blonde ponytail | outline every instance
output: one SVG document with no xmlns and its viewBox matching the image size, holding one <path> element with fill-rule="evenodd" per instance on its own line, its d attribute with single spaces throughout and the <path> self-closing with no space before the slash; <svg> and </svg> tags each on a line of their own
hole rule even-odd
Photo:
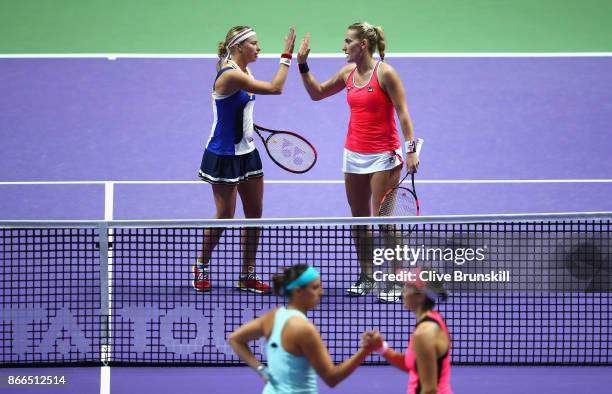
<svg viewBox="0 0 612 394">
<path fill-rule="evenodd" d="M 377 49 L 379 53 L 382 62 L 383 61 L 384 61 L 386 45 L 385 37 L 384 32 L 381 26 L 377 26 L 375 27 L 376 35 Z"/>
<path fill-rule="evenodd" d="M 223 58 L 224 59 L 225 58 L 227 54 L 227 50 L 226 46 L 224 42 L 219 42 L 218 44 L 218 48 L 217 53 L 219 58 L 216 66 L 217 72 L 221 69 L 223 65 L 221 63 Z"/>
</svg>

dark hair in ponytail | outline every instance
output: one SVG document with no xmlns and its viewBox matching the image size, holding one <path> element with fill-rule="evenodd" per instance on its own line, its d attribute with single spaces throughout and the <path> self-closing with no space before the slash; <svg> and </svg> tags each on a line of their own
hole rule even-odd
<svg viewBox="0 0 612 394">
<path fill-rule="evenodd" d="M 445 302 L 448 298 L 448 291 L 445 289 L 443 280 L 438 279 L 434 279 L 426 282 L 427 289 L 434 292 L 438 295 L 438 299 Z M 426 297 L 424 303 L 424 307 L 426 310 L 430 310 L 434 308 L 436 304 L 437 300 L 432 300 L 428 297 Z M 423 271 L 435 272 L 436 271 L 431 269 L 427 269 Z M 434 275 L 430 275 L 430 277 L 434 277 Z"/>
<path fill-rule="evenodd" d="M 282 295 L 289 296 L 290 292 L 287 294 L 285 287 L 295 280 L 304 272 L 310 267 L 305 264 L 297 264 L 292 266 L 283 268 L 283 273 L 274 275 L 272 278 L 274 291 L 274 294 L 278 295 Z"/>
</svg>

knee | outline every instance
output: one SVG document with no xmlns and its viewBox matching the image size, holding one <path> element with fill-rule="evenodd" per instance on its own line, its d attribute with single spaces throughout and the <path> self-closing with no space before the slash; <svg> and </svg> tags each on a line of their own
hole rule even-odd
<svg viewBox="0 0 612 394">
<path fill-rule="evenodd" d="M 260 204 L 256 206 L 245 207 L 244 211 L 245 217 L 246 218 L 253 219 L 257 219 L 262 217 L 263 211 L 263 206 Z"/>
<path fill-rule="evenodd" d="M 351 211 L 352 217 L 364 217 L 371 216 L 370 197 L 360 195 L 348 195 L 348 201 Z"/>
<path fill-rule="evenodd" d="M 234 217 L 234 212 L 233 210 L 225 209 L 221 209 L 223 210 L 218 210 L 215 216 L 215 219 L 233 219 Z"/>
<path fill-rule="evenodd" d="M 353 217 L 367 217 L 371 216 L 371 213 L 369 204 L 365 203 L 366 204 L 359 204 L 351 203 L 353 204 L 349 204 L 351 209 L 351 213 Z"/>
</svg>

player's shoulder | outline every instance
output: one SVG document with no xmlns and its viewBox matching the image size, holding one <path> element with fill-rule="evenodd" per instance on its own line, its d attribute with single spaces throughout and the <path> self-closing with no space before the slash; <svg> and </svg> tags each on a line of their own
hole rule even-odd
<svg viewBox="0 0 612 394">
<path fill-rule="evenodd" d="M 380 61 L 379 66 L 377 73 L 378 80 L 381 86 L 384 90 L 389 86 L 393 85 L 394 86 L 401 82 L 400 78 L 398 73 L 393 66 L 385 62 Z"/>
<path fill-rule="evenodd" d="M 239 69 L 229 66 L 227 66 L 219 70 L 218 79 L 230 77 L 238 78 L 246 74 Z"/>
<path fill-rule="evenodd" d="M 396 70 L 393 66 L 386 62 L 381 61 L 380 63 L 379 61 L 379 75 L 382 76 L 389 74 L 397 74 Z"/>
<path fill-rule="evenodd" d="M 272 324 L 274 320 L 277 312 L 279 308 L 278 307 L 273 309 L 272 309 L 260 316 L 260 318 L 263 322 L 268 323 L 272 322 Z"/>
<path fill-rule="evenodd" d="M 338 74 L 342 76 L 342 77 L 346 82 L 346 80 L 352 71 L 355 70 L 356 66 L 354 63 L 349 63 L 345 65 L 339 70 Z"/>
<path fill-rule="evenodd" d="M 415 340 L 428 340 L 434 338 L 437 334 L 441 327 L 435 322 L 431 321 L 426 321 L 419 324 L 416 328 L 414 332 L 414 336 L 413 336 Z"/>
<path fill-rule="evenodd" d="M 297 333 L 301 335 L 308 335 L 312 333 L 316 333 L 317 331 L 316 326 L 310 321 L 300 316 L 293 316 L 287 319 L 286 325 L 291 329 Z"/>
<path fill-rule="evenodd" d="M 289 328 L 288 332 L 290 332 L 292 337 L 299 341 L 303 346 L 314 347 L 320 340 L 320 334 L 318 330 L 314 324 L 308 320 L 297 316 L 294 316 L 287 320 L 286 324 L 285 329 Z"/>
</svg>

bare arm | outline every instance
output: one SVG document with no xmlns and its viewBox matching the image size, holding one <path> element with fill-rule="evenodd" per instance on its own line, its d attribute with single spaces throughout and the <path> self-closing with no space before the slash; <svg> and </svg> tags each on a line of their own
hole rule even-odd
<svg viewBox="0 0 612 394">
<path fill-rule="evenodd" d="M 228 338 L 228 342 L 236 354 L 251 367 L 255 369 L 261 364 L 252 352 L 247 342 L 260 338 L 265 335 L 264 325 L 271 320 L 273 320 L 276 310 L 273 310 L 256 319 L 246 323 L 231 334 Z"/>
<path fill-rule="evenodd" d="M 402 82 L 397 72 L 392 67 L 385 63 L 381 63 L 381 86 L 386 93 L 387 93 L 393 104 L 397 113 L 402 131 L 405 140 L 413 140 L 414 138 L 413 124 L 409 113 L 406 98 L 406 93 Z"/>
<path fill-rule="evenodd" d="M 403 371 L 409 372 L 405 364 L 405 354 L 401 352 L 396 351 L 390 347 L 383 355 L 383 356 L 390 364 Z"/>
<path fill-rule="evenodd" d="M 300 348 L 305 356 L 321 378 L 329 387 L 334 387 L 350 375 L 364 360 L 371 353 L 372 349 L 368 347 L 362 347 L 352 356 L 339 365 L 334 365 L 329 354 L 327 349 L 322 340 L 319 333 L 312 324 L 304 324 L 299 334 L 300 342 Z"/>
<path fill-rule="evenodd" d="M 352 66 L 350 65 L 345 66 L 333 76 L 323 83 L 319 83 L 314 76 L 312 72 L 301 73 L 302 80 L 305 88 L 311 99 L 315 101 L 318 101 L 335 94 L 343 90 L 345 86 L 345 76 Z M 306 63 L 308 55 L 310 51 L 309 44 L 309 34 L 306 34 L 301 43 L 298 53 L 298 63 L 302 64 Z"/>
<path fill-rule="evenodd" d="M 275 75 L 271 81 L 265 81 L 257 80 L 246 74 L 240 70 L 234 70 L 228 71 L 218 79 L 215 90 L 222 94 L 231 94 L 239 90 L 244 90 L 251 93 L 269 95 L 277 95 L 281 94 L 288 74 L 289 67 L 279 63 L 277 71 Z M 284 53 L 292 53 L 294 49 L 295 39 L 295 32 L 292 26 L 285 38 L 285 46 Z"/>
<path fill-rule="evenodd" d="M 265 81 L 257 80 L 239 70 L 232 70 L 225 73 L 220 79 L 218 85 L 217 83 L 216 91 L 222 94 L 230 94 L 239 90 L 244 90 L 250 93 L 268 95 L 281 95 L 288 73 L 288 67 L 279 63 L 279 67 L 272 81 Z"/>
<path fill-rule="evenodd" d="M 398 74 L 391 66 L 385 64 L 381 70 L 381 86 L 390 98 L 396 110 L 402 131 L 405 141 L 409 141 L 414 140 L 414 130 L 412 120 L 408 110 L 405 90 L 402 82 Z M 418 168 L 419 157 L 415 154 L 407 154 L 406 160 L 406 164 L 409 171 L 414 171 Z"/>
<path fill-rule="evenodd" d="M 395 350 L 389 347 L 382 355 L 389 363 L 401 370 L 408 372 L 408 369 L 406 368 L 404 359 L 405 357 L 403 353 L 395 351 Z M 385 343 L 383 337 L 379 331 L 375 330 L 376 331 L 367 331 L 363 333 L 362 338 L 362 344 L 369 344 L 373 345 L 375 349 L 379 352 L 383 349 L 383 344 Z"/>
<path fill-rule="evenodd" d="M 413 339 L 413 346 L 416 356 L 416 361 L 423 394 L 436 394 L 437 390 L 436 354 L 435 343 L 437 326 L 431 323 L 431 326 L 425 326 L 426 322 L 415 333 Z"/>
</svg>

